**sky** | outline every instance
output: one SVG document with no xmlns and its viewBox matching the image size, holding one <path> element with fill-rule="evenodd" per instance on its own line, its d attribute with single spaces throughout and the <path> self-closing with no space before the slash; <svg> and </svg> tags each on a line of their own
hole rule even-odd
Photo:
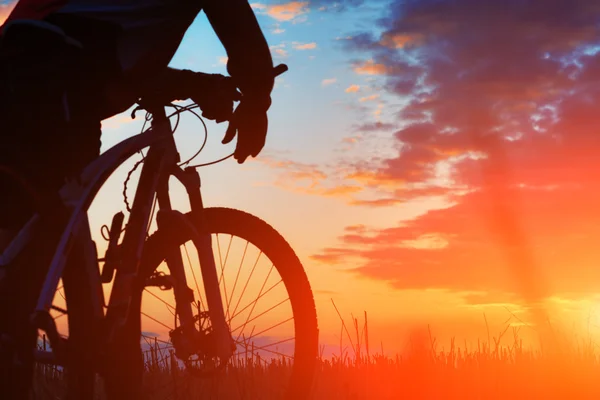
<svg viewBox="0 0 600 400">
<path fill-rule="evenodd" d="M 594 331 L 600 321 L 600 247 L 595 243 L 600 235 L 599 117 L 600 75 L 600 4 L 590 0 L 500 1 L 482 0 L 338 0 L 251 3 L 277 63 L 287 63 L 289 71 L 277 79 L 269 116 L 269 133 L 263 153 L 240 166 L 232 159 L 200 170 L 206 205 L 239 208 L 270 222 L 288 240 L 303 262 L 315 295 L 322 344 L 339 343 L 340 323 L 332 299 L 346 320 L 368 313 L 370 339 L 390 351 L 401 351 L 411 333 L 429 327 L 441 342 L 453 337 L 474 343 L 490 331 L 498 333 L 508 324 L 522 328 L 521 334 L 535 337 L 546 322 L 582 336 Z M 225 73 L 226 54 L 202 13 L 190 28 L 170 66 L 206 72 Z M 95 238 L 114 212 L 122 209 L 122 183 L 130 162 L 111 178 L 90 211 Z M 142 122 L 125 113 L 103 122 L 103 150 L 138 132 Z M 192 154 L 202 141 L 201 124 L 186 116 L 175 136 L 183 156 Z M 209 123 L 208 145 L 199 161 L 211 161 L 232 153 L 233 145 L 219 144 L 226 127 Z M 0 2 L 0 20 L 11 6 Z M 175 204 L 187 207 L 182 197 Z"/>
</svg>

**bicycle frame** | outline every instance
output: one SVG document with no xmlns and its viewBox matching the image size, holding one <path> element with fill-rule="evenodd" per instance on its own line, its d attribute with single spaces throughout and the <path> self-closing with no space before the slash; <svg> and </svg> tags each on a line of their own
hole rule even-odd
<svg viewBox="0 0 600 400">
<path fill-rule="evenodd" d="M 172 174 L 186 187 L 194 217 L 202 218 L 203 205 L 201 196 L 199 175 L 196 170 L 183 170 L 176 165 L 179 158 L 169 120 L 166 116 L 163 106 L 155 110 L 148 110 L 153 113 L 152 129 L 125 140 L 104 153 L 84 170 L 78 183 L 70 182 L 61 189 L 61 195 L 65 204 L 72 208 L 72 212 L 55 252 L 43 285 L 32 320 L 35 327 L 46 332 L 54 348 L 59 349 L 59 341 L 56 325 L 49 312 L 73 243 L 80 241 L 86 244 L 87 254 L 85 266 L 94 294 L 94 315 L 98 320 L 105 319 L 105 325 L 108 329 L 107 342 L 111 341 L 114 335 L 126 322 L 134 283 L 137 277 L 155 196 L 162 214 L 172 212 L 168 191 L 168 180 Z M 149 147 L 142 169 L 131 212 L 120 249 L 120 261 L 116 271 L 107 311 L 105 317 L 102 308 L 104 302 L 98 264 L 90 233 L 87 211 L 99 190 L 116 168 L 133 155 L 146 147 Z M 193 239 L 200 257 L 200 266 L 212 324 L 216 337 L 217 355 L 227 358 L 233 353 L 232 340 L 223 310 L 216 267 L 212 250 L 210 233 L 193 231 Z M 187 287 L 179 245 L 167 253 L 167 262 L 178 285 L 174 287 L 177 309 L 182 327 L 194 328 L 194 319 Z M 29 239 L 39 217 L 34 216 L 17 235 L 0 258 L 0 264 L 8 264 Z"/>
</svg>

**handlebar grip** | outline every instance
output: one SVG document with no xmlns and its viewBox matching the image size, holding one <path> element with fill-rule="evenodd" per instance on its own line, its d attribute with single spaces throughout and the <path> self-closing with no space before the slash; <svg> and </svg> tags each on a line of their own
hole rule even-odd
<svg viewBox="0 0 600 400">
<path fill-rule="evenodd" d="M 288 66 L 285 64 L 280 64 L 275 67 L 274 68 L 274 76 L 276 77 L 288 71 Z"/>
</svg>

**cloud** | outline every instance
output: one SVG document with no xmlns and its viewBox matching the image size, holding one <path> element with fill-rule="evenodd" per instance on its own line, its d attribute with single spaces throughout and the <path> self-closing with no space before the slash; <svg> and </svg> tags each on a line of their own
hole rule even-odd
<svg viewBox="0 0 600 400">
<path fill-rule="evenodd" d="M 310 50 L 315 49 L 317 48 L 317 44 L 315 42 L 307 43 L 302 43 L 294 42 L 293 44 L 293 48 L 297 50 Z"/>
<path fill-rule="evenodd" d="M 277 56 L 281 58 L 283 58 L 287 57 L 288 54 L 286 50 L 285 49 L 277 48 L 273 50 L 273 53 Z"/>
<path fill-rule="evenodd" d="M 357 265 L 353 272 L 369 278 L 386 281 L 398 289 L 415 289 L 436 288 L 460 291 L 477 290 L 506 291 L 523 294 L 528 298 L 545 297 L 557 292 L 596 292 L 600 271 L 595 267 L 600 261 L 600 250 L 596 244 L 598 223 L 586 224 L 586 220 L 600 199 L 600 192 L 580 203 L 578 209 L 567 208 L 567 213 L 554 213 L 556 209 L 564 210 L 572 197 L 582 195 L 585 191 L 581 189 L 553 192 L 551 196 L 542 191 L 531 190 L 526 197 L 516 188 L 510 192 L 511 196 L 503 199 L 504 207 L 509 207 L 516 196 L 520 199 L 518 214 L 519 226 L 512 226 L 513 219 L 497 211 L 486 192 L 473 192 L 456 199 L 454 206 L 429 212 L 423 216 L 391 227 L 378 229 L 361 228 L 359 232 L 346 230 L 340 237 L 338 246 L 323 249 L 312 258 L 327 263 Z"/>
<path fill-rule="evenodd" d="M 388 123 L 378 121 L 377 122 L 365 123 L 356 126 L 356 130 L 362 132 L 387 131 L 392 130 L 397 126 L 395 124 L 387 122 Z"/>
<path fill-rule="evenodd" d="M 103 120 L 101 124 L 103 131 L 121 128 L 136 121 L 132 119 L 129 113 L 121 113 L 109 118 Z"/>
<path fill-rule="evenodd" d="M 358 142 L 360 139 L 360 137 L 358 136 L 352 136 L 350 137 L 346 137 L 342 139 L 342 142 L 349 144 L 353 144 Z"/>
<path fill-rule="evenodd" d="M 315 195 L 325 197 L 333 197 L 345 199 L 350 202 L 354 195 L 362 192 L 363 187 L 354 182 L 342 181 L 335 181 L 325 168 L 312 164 L 308 164 L 289 160 L 285 160 L 270 156 L 263 156 L 260 161 L 270 168 L 278 171 L 278 176 L 273 184 L 280 188 L 297 193 L 309 195 Z"/>
<path fill-rule="evenodd" d="M 268 6 L 266 10 L 267 15 L 279 21 L 291 21 L 295 19 L 300 16 L 309 12 L 308 2 L 293 1 L 291 2 Z"/>
<path fill-rule="evenodd" d="M 421 34 L 413 34 L 413 35 L 401 33 L 386 33 L 382 35 L 380 43 L 383 46 L 392 48 L 397 49 L 401 49 L 413 45 L 417 45 L 421 44 L 424 36 Z"/>
<path fill-rule="evenodd" d="M 349 93 L 354 93 L 359 91 L 360 90 L 360 86 L 355 84 L 353 84 L 344 90 L 346 91 L 344 92 Z"/>
<path fill-rule="evenodd" d="M 372 75 L 385 75 L 388 69 L 385 65 L 380 63 L 376 63 L 372 60 L 366 60 L 368 61 L 358 62 L 353 65 L 353 69 L 357 74 Z"/>
<path fill-rule="evenodd" d="M 285 48 L 285 44 L 281 42 L 281 44 L 269 46 L 274 57 L 280 58 L 284 58 L 288 56 L 288 52 Z"/>
<path fill-rule="evenodd" d="M 328 86 L 332 84 L 336 83 L 337 79 L 335 78 L 326 78 L 328 79 L 323 79 L 321 83 L 323 87 L 324 86 Z"/>
<path fill-rule="evenodd" d="M 375 100 L 381 96 L 378 94 L 373 94 L 368 96 L 362 97 L 358 100 L 361 102 L 367 102 Z"/>
<path fill-rule="evenodd" d="M 553 0 L 531 20 L 520 2 L 511 2 L 508 8 L 472 0 L 462 0 L 452 3 L 443 1 L 397 2 L 389 12 L 392 17 L 385 24 L 381 38 L 359 35 L 354 35 L 354 47 L 371 51 L 374 59 L 353 66 L 365 73 L 384 73 L 387 78 L 386 91 L 408 99 L 407 106 L 397 109 L 405 127 L 395 133 L 400 149 L 398 156 L 384 161 L 381 167 L 392 176 L 413 181 L 422 181 L 435 178 L 435 165 L 441 162 L 454 163 L 454 178 L 466 184 L 472 184 L 466 174 L 458 174 L 468 165 L 482 167 L 496 162 L 496 156 L 506 153 L 518 174 L 524 175 L 531 163 L 547 163 L 538 167 L 567 171 L 576 179 L 573 168 L 563 169 L 566 165 L 582 165 L 575 159 L 558 165 L 557 160 L 576 157 L 581 152 L 588 153 L 596 135 L 589 135 L 589 129 L 597 120 L 592 110 L 599 91 L 589 83 L 600 77 L 598 56 L 591 50 L 600 39 L 594 29 L 594 15 L 599 13 L 598 8 L 585 1 L 578 1 L 579 7 L 568 12 L 557 26 L 552 17 L 561 14 L 563 1 Z M 419 41 L 412 47 L 389 48 L 381 43 L 387 38 L 400 35 L 420 37 Z M 465 36 L 464 26 L 471 26 L 476 38 Z M 508 60 L 518 60 L 519 68 L 506 68 Z M 481 16 L 490 16 L 486 23 L 481 22 Z"/>
<path fill-rule="evenodd" d="M 280 24 L 278 23 L 276 23 L 271 31 L 271 33 L 276 34 L 281 34 L 285 32 L 285 29 L 281 28 Z"/>
<path fill-rule="evenodd" d="M 473 291 L 469 292 L 464 292 L 460 294 L 467 307 L 476 307 L 493 305 L 504 306 L 518 304 L 520 300 L 516 294 L 508 292 L 492 291 Z"/>
<path fill-rule="evenodd" d="M 600 230 L 600 215 L 595 211 L 600 197 L 600 164 L 598 160 L 600 115 L 597 110 L 600 99 L 600 31 L 596 30 L 600 14 L 600 3 L 582 0 L 515 1 L 446 0 L 396 1 L 385 11 L 375 34 L 371 31 L 355 34 L 344 42 L 347 49 L 361 53 L 367 61 L 352 63 L 355 72 L 385 77 L 384 91 L 398 100 L 395 110 L 385 107 L 398 118 L 389 154 L 355 163 L 354 177 L 369 187 L 388 186 L 375 197 L 355 199 L 354 205 L 391 206 L 423 197 L 442 196 L 452 206 L 431 210 L 425 215 L 397 226 L 341 237 L 339 243 L 316 254 L 314 259 L 356 266 L 354 272 L 368 278 L 386 281 L 397 288 L 448 288 L 466 291 L 474 290 L 512 292 L 531 301 L 561 291 L 596 291 L 600 253 L 594 239 Z M 420 239 L 434 234 L 448 242 L 443 248 L 417 248 L 406 245 L 407 241 Z"/>
<path fill-rule="evenodd" d="M 329 12 L 340 13 L 352 9 L 362 8 L 366 11 L 375 7 L 379 7 L 382 2 L 374 0 L 367 3 L 363 0 L 344 0 L 340 1 L 324 0 L 298 1 L 289 1 L 284 0 L 275 2 L 267 2 L 270 3 L 279 3 L 277 4 L 251 3 L 252 8 L 268 15 L 275 19 L 282 21 L 293 21 L 299 16 L 308 13 L 312 8 L 322 12 L 324 11 Z"/>
<path fill-rule="evenodd" d="M 228 61 L 228 57 L 226 56 L 220 56 L 222 57 L 218 57 L 218 60 L 219 64 L 226 65 Z"/>
<path fill-rule="evenodd" d="M 377 105 L 377 109 L 372 113 L 378 118 L 378 120 L 381 115 L 383 111 L 384 105 L 384 103 L 380 103 Z"/>
</svg>

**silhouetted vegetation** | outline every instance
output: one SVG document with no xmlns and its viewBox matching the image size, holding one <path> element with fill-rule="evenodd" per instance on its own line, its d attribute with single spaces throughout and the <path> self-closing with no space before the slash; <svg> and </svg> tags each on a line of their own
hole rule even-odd
<svg viewBox="0 0 600 400">
<path fill-rule="evenodd" d="M 479 342 L 475 349 L 468 349 L 451 340 L 449 349 L 438 349 L 438 343 L 430 331 L 412 337 L 405 351 L 392 357 L 384 355 L 382 351 L 371 353 L 368 343 L 368 326 L 365 313 L 365 322 L 360 330 L 358 320 L 353 318 L 353 329 L 347 329 L 342 320 L 342 332 L 349 346 L 340 348 L 340 353 L 329 358 L 320 357 L 313 385 L 314 398 L 321 399 L 569 399 L 594 399 L 600 397 L 600 358 L 593 340 L 575 343 L 567 338 L 555 343 L 556 347 L 542 346 L 540 350 L 525 348 L 518 334 L 520 328 L 510 326 L 489 340 Z M 145 390 L 147 399 L 280 399 L 282 386 L 291 371 L 291 363 L 284 358 L 268 360 L 250 352 L 233 361 L 219 374 L 211 377 L 199 378 L 191 376 L 160 339 L 152 338 L 145 345 Z M 65 378 L 60 370 L 54 367 L 39 365 L 35 377 L 37 398 L 50 398 L 49 393 L 58 393 Z M 512 334 L 511 345 L 501 345 L 501 338 Z M 98 399 L 104 398 L 99 388 Z"/>
</svg>

